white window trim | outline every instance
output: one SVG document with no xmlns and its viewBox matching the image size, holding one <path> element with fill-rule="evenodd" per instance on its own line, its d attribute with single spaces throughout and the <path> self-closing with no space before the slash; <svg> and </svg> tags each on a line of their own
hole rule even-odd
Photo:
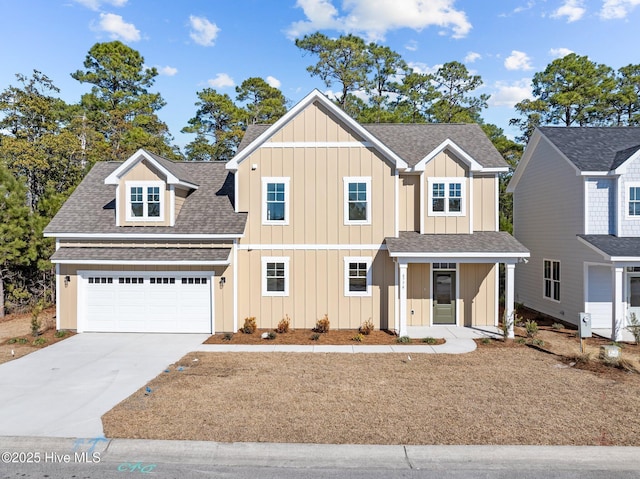
<svg viewBox="0 0 640 479">
<path fill-rule="evenodd" d="M 640 215 L 629 215 L 630 191 L 631 188 L 640 188 L 640 182 L 625 182 L 625 195 L 626 195 L 624 207 L 625 211 L 625 219 L 632 220 L 640 220 Z"/>
<path fill-rule="evenodd" d="M 284 297 L 289 296 L 290 270 L 289 266 L 290 258 L 288 257 L 262 257 L 262 296 L 267 296 Z M 267 263 L 271 263 L 269 262 L 284 263 L 284 272 L 285 284 L 284 291 L 267 291 Z"/>
<path fill-rule="evenodd" d="M 126 193 L 126 221 L 137 222 L 165 222 L 165 183 L 161 181 L 125 181 Z M 148 209 L 147 188 L 150 187 L 159 187 L 160 212 L 158 217 L 147 217 Z M 131 214 L 131 187 L 142 187 L 143 191 L 143 216 L 138 217 Z"/>
<path fill-rule="evenodd" d="M 344 225 L 371 225 L 372 212 L 371 211 L 372 203 L 371 176 L 365 177 L 343 177 L 343 205 L 344 203 L 343 211 Z M 366 202 L 367 204 L 367 215 L 366 220 L 349 220 L 349 210 L 348 191 L 350 183 L 365 183 L 367 196 Z"/>
<path fill-rule="evenodd" d="M 467 196 L 466 193 L 466 177 L 429 177 L 427 182 L 428 184 L 428 216 L 466 216 L 466 211 Z M 449 185 L 453 183 L 459 183 L 461 186 L 461 212 L 448 212 L 449 204 L 448 206 L 449 194 Z M 433 212 L 433 183 L 445 183 L 445 211 L 441 212 Z"/>
<path fill-rule="evenodd" d="M 372 257 L 355 257 L 349 256 L 344 258 L 344 295 L 347 297 L 370 297 L 372 294 Z M 366 282 L 366 291 L 359 292 L 349 291 L 349 264 L 350 262 L 366 263 L 367 267 Z"/>
<path fill-rule="evenodd" d="M 556 303 L 560 303 L 562 296 L 562 288 L 560 291 L 559 299 L 557 300 L 553 298 L 553 284 L 557 281 L 553 279 L 553 262 L 558 263 L 559 266 L 560 276 L 557 282 L 561 287 L 562 269 L 560 260 L 547 258 L 543 258 L 542 277 L 542 295 L 544 299 L 552 301 Z M 551 262 L 551 278 L 549 278 L 552 284 L 551 292 L 552 296 L 546 296 L 545 291 L 546 282 L 544 266 L 546 261 Z"/>
<path fill-rule="evenodd" d="M 262 177 L 262 225 L 289 225 L 290 190 L 290 177 Z M 267 187 L 268 183 L 283 183 L 284 187 L 285 203 L 284 220 L 267 220 Z"/>
</svg>

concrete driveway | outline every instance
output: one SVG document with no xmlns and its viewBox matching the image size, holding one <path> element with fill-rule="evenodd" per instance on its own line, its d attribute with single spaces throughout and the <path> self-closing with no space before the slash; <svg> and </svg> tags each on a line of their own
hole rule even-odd
<svg viewBox="0 0 640 479">
<path fill-rule="evenodd" d="M 200 334 L 138 334 L 116 333 L 82 333 L 18 359 L 0 365 L 0 436 L 40 436 L 82 438 L 95 438 L 104 436 L 101 420 L 102 415 L 141 387 L 187 353 L 196 349 L 209 336 Z"/>
</svg>

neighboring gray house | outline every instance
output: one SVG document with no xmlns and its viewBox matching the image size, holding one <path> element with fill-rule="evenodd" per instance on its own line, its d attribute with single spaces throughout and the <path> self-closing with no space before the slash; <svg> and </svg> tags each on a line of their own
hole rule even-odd
<svg viewBox="0 0 640 479">
<path fill-rule="evenodd" d="M 517 264 L 515 277 L 516 301 L 530 308 L 577 325 L 580 312 L 591 312 L 593 328 L 612 329 L 612 339 L 619 340 L 632 314 L 640 315 L 640 128 L 624 127 L 542 127 L 535 130 L 506 191 L 513 193 L 514 236 L 531 251 L 529 262 Z"/>
</svg>

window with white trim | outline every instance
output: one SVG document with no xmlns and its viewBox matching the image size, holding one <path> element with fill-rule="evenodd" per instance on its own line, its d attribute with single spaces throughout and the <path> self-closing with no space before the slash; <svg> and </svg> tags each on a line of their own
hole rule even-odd
<svg viewBox="0 0 640 479">
<path fill-rule="evenodd" d="M 371 177 L 344 177 L 344 225 L 357 224 L 370 224 L 371 220 Z"/>
<path fill-rule="evenodd" d="M 262 224 L 276 224 L 287 225 L 289 222 L 289 177 L 262 177 L 263 203 Z"/>
<path fill-rule="evenodd" d="M 428 212 L 430 216 L 463 216 L 465 213 L 465 178 L 428 178 Z"/>
<path fill-rule="evenodd" d="M 640 183 L 628 183 L 627 214 L 627 218 L 640 218 Z"/>
<path fill-rule="evenodd" d="M 165 186 L 163 182 L 159 181 L 151 181 L 147 182 L 126 182 L 127 201 L 126 218 L 129 221 L 163 221 L 164 208 L 163 201 L 163 193 Z"/>
<path fill-rule="evenodd" d="M 289 257 L 262 257 L 262 296 L 289 296 Z"/>
<path fill-rule="evenodd" d="M 543 279 L 544 283 L 543 288 L 543 297 L 549 299 L 556 301 L 560 301 L 560 261 L 544 259 L 543 262 Z"/>
<path fill-rule="evenodd" d="M 372 257 L 344 257 L 344 292 L 345 296 L 371 296 L 371 271 Z"/>
</svg>

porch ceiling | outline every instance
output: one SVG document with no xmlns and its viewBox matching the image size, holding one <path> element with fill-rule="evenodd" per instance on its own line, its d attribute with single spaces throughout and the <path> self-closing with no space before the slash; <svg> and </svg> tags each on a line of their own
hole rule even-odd
<svg viewBox="0 0 640 479">
<path fill-rule="evenodd" d="M 436 260 L 444 257 L 464 259 L 469 258 L 489 258 L 496 261 L 517 259 L 529 257 L 529 251 L 507 232 L 495 231 L 481 231 L 470 234 L 424 234 L 408 232 L 400 232 L 398 237 L 386 237 L 387 248 L 391 257 L 399 257 L 432 258 Z"/>
</svg>

